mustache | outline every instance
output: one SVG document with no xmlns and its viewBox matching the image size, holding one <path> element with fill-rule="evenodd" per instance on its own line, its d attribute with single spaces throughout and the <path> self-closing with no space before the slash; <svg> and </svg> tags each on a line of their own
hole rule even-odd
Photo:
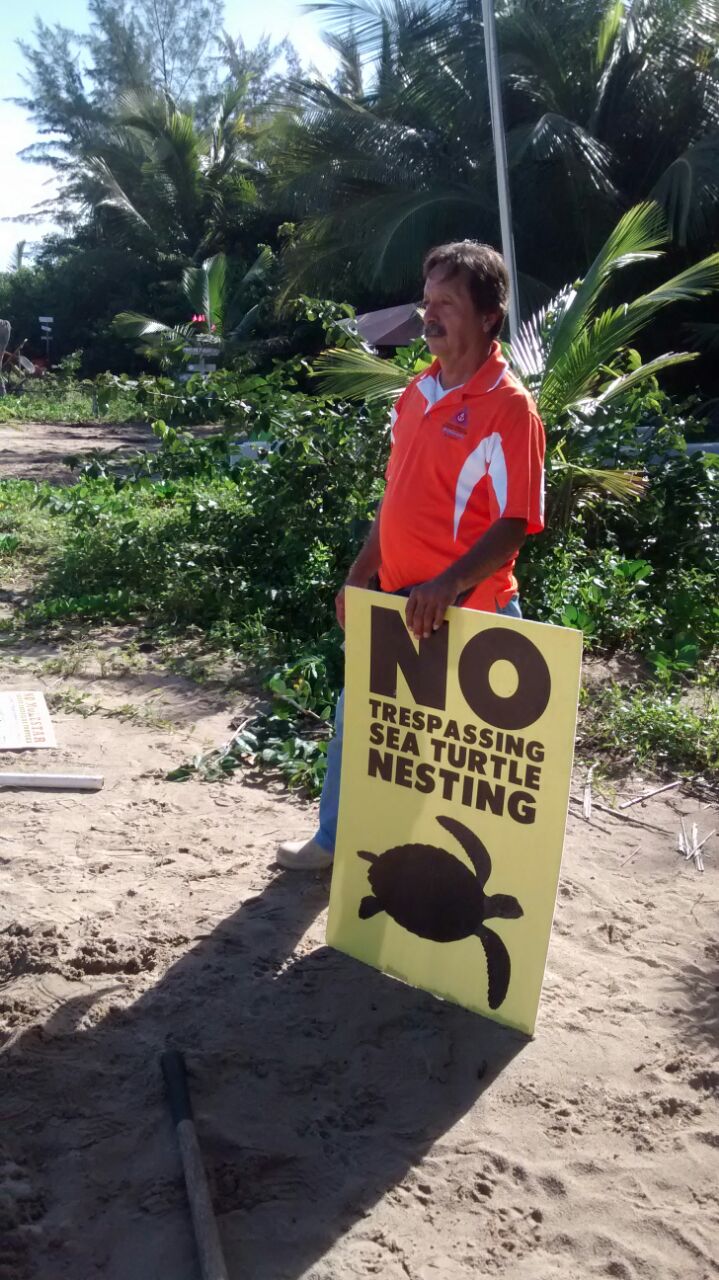
<svg viewBox="0 0 719 1280">
<path fill-rule="evenodd" d="M 446 336 L 446 331 L 444 327 L 437 322 L 430 322 L 424 325 L 423 331 L 425 338 L 433 338 Z"/>
</svg>

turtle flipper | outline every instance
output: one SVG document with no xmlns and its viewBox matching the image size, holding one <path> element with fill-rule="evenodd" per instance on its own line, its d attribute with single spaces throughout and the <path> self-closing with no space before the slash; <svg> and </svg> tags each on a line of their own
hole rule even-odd
<svg viewBox="0 0 719 1280">
<path fill-rule="evenodd" d="M 483 889 L 491 874 L 492 868 L 490 856 L 485 846 L 476 834 L 455 818 L 440 816 L 436 819 L 442 827 L 457 839 L 469 857 L 475 870 L 479 886 Z"/>
<path fill-rule="evenodd" d="M 481 940 L 487 960 L 488 978 L 488 999 L 489 1007 L 494 1010 L 498 1008 L 506 998 L 511 974 L 511 965 L 509 953 L 502 939 L 490 929 L 480 925 L 477 931 L 477 935 Z"/>
<path fill-rule="evenodd" d="M 361 900 L 358 914 L 361 919 L 369 919 L 382 912 L 383 908 L 379 901 L 375 897 L 368 895 Z"/>
<path fill-rule="evenodd" d="M 361 859 L 371 863 L 377 862 L 378 855 L 368 851 L 358 851 L 357 856 Z"/>
<path fill-rule="evenodd" d="M 523 909 L 514 895 L 496 894 L 485 898 L 484 919 L 518 919 L 524 915 Z"/>
</svg>

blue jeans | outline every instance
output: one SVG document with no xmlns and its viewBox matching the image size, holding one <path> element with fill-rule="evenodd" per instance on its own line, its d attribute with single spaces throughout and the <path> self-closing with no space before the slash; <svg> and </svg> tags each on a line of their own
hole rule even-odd
<svg viewBox="0 0 719 1280">
<path fill-rule="evenodd" d="M 344 689 L 338 700 L 335 717 L 334 735 L 328 746 L 327 761 L 327 771 L 320 800 L 319 817 L 319 826 L 314 838 L 317 844 L 329 852 L 334 852 L 337 830 L 340 790 L 342 747 L 344 727 Z M 521 618 L 522 614 L 517 595 L 502 608 L 497 608 L 497 613 L 507 617 Z"/>
</svg>

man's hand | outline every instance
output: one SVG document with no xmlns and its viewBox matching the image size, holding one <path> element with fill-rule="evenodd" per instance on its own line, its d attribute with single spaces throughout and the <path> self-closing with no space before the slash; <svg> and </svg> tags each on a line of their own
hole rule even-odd
<svg viewBox="0 0 719 1280">
<path fill-rule="evenodd" d="M 335 604 L 337 620 L 342 630 L 345 631 L 345 591 L 347 587 L 352 587 L 367 588 L 370 580 L 370 577 L 359 576 L 356 574 L 350 574 L 335 598 Z"/>
<path fill-rule="evenodd" d="M 408 629 L 418 638 L 427 638 L 442 625 L 446 616 L 447 609 L 454 604 L 461 589 L 455 577 L 450 573 L 443 573 L 435 578 L 413 588 L 408 600 L 406 611 L 406 621 Z"/>
<path fill-rule="evenodd" d="M 362 549 L 350 569 L 346 580 L 335 599 L 336 616 L 341 629 L 345 630 L 345 591 L 347 587 L 367 588 L 380 567 L 381 559 L 379 532 L 379 526 L 381 507 L 381 502 L 374 520 Z"/>
</svg>

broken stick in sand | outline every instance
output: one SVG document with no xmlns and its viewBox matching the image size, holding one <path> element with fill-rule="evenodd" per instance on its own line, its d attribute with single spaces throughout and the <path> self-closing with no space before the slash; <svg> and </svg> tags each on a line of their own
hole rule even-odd
<svg viewBox="0 0 719 1280">
<path fill-rule="evenodd" d="M 687 780 L 682 778 L 645 793 L 630 800 L 622 802 L 618 807 L 619 811 L 647 800 L 653 797 L 680 786 Z"/>
</svg>

